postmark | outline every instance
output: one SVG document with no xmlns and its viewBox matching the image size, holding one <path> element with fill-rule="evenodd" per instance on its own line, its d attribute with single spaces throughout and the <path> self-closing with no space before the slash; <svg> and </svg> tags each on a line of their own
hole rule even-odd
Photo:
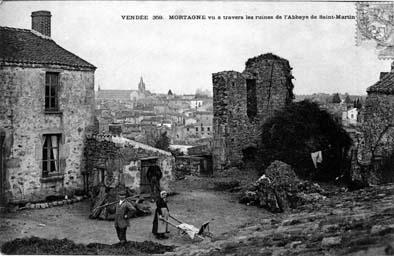
<svg viewBox="0 0 394 256">
<path fill-rule="evenodd" d="M 356 37 L 356 45 L 362 47 L 366 47 L 374 44 L 377 55 L 379 59 L 394 59 L 394 2 L 356 2 L 357 14 Z"/>
</svg>

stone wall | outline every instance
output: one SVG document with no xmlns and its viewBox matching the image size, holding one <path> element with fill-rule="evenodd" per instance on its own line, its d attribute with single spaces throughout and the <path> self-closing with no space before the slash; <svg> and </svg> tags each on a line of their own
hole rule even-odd
<svg viewBox="0 0 394 256">
<path fill-rule="evenodd" d="M 54 194 L 66 194 L 83 187 L 83 180 L 80 172 L 83 167 L 83 140 L 86 131 L 93 125 L 94 115 L 94 71 L 65 70 L 58 67 L 9 67 L 3 66 L 0 71 L 0 128 L 6 131 L 5 151 L 6 169 L 6 179 L 5 183 L 7 200 L 11 202 L 36 201 L 43 200 L 47 196 Z M 60 175 L 49 179 L 42 178 L 42 149 L 45 134 L 60 134 L 61 138 L 60 149 Z M 59 113 L 44 114 L 45 76 L 46 71 L 59 72 L 59 81 L 60 85 L 59 96 Z"/>
<path fill-rule="evenodd" d="M 383 170 L 385 161 L 394 155 L 394 94 L 373 93 L 369 93 L 364 106 L 362 114 L 363 118 L 362 129 L 362 133 L 356 146 L 357 161 L 352 163 L 351 169 L 352 173 L 362 178 L 363 183 L 374 184 L 384 183 L 387 178 L 394 179 L 394 169 L 388 170 Z M 357 176 L 352 179 L 357 180 Z"/>
<path fill-rule="evenodd" d="M 365 103 L 365 107 L 363 115 L 364 119 L 363 128 L 365 139 L 364 160 L 371 160 L 372 154 L 375 156 L 386 157 L 394 151 L 394 95 L 386 94 L 370 93 L 367 98 Z"/>
<path fill-rule="evenodd" d="M 213 126 L 214 131 L 213 154 L 214 170 L 221 170 L 227 166 L 243 164 L 244 152 L 256 151 L 259 147 L 262 124 L 278 110 L 279 110 L 292 100 L 293 96 L 292 90 L 293 86 L 292 81 L 291 68 L 288 61 L 271 54 L 266 54 L 247 60 L 245 70 L 241 73 L 234 71 L 226 71 L 212 74 L 213 86 L 213 107 L 214 111 Z"/>
<path fill-rule="evenodd" d="M 393 157 L 394 155 L 394 68 L 393 63 L 391 72 L 381 72 L 379 81 L 367 89 L 368 96 L 360 113 L 361 127 L 362 131 L 354 147 L 356 152 L 354 157 L 357 161 L 352 161 L 351 170 L 354 175 L 354 180 L 360 180 L 360 176 L 363 183 L 376 184 L 394 181 L 394 168 L 392 164 L 394 161 Z"/>
<path fill-rule="evenodd" d="M 173 177 L 173 169 L 175 164 L 175 160 L 171 153 L 131 140 L 121 137 L 106 135 L 93 135 L 87 137 L 86 142 L 85 154 L 86 164 L 86 172 L 89 182 L 89 189 L 101 182 L 110 187 L 125 186 L 138 192 L 140 187 L 141 178 L 141 162 L 145 159 L 157 158 L 156 162 L 161 169 L 163 174 L 160 184 L 163 189 L 169 190 L 169 184 Z"/>
<path fill-rule="evenodd" d="M 176 164 L 175 172 L 174 173 L 175 179 L 181 179 L 185 178 L 185 176 L 189 175 L 196 176 L 200 176 L 200 163 L 201 159 L 200 157 L 184 156 L 179 156 L 181 157 L 177 157 L 175 162 Z"/>
</svg>

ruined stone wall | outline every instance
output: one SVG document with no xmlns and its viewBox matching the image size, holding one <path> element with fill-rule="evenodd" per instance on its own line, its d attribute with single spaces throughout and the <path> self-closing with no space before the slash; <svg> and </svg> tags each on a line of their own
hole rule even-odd
<svg viewBox="0 0 394 256">
<path fill-rule="evenodd" d="M 86 130 L 92 126 L 94 118 L 94 71 L 65 70 L 54 67 L 43 68 L 39 67 L 7 67 L 3 66 L 0 71 L 0 128 L 6 129 L 6 193 L 8 201 L 13 202 L 44 200 L 46 196 L 54 194 L 66 194 L 83 187 L 83 180 L 81 174 L 83 162 L 83 140 Z M 44 134 L 61 134 L 60 155 L 60 176 L 49 178 L 42 178 L 42 146 L 44 142 Z M 59 113 L 49 114 L 44 114 L 45 76 L 46 71 L 60 72 L 59 79 L 60 86 L 59 93 Z"/>
<path fill-rule="evenodd" d="M 229 166 L 239 165 L 243 163 L 244 155 L 243 151 L 249 148 L 258 149 L 261 139 L 261 127 L 266 120 L 274 114 L 276 110 L 282 109 L 287 103 L 291 102 L 293 96 L 292 91 L 293 86 L 291 82 L 291 68 L 287 60 L 269 54 L 265 54 L 248 60 L 244 72 L 242 73 L 231 71 L 215 73 L 212 75 L 213 83 L 213 105 L 214 113 L 213 124 L 214 128 L 213 151 L 214 170 L 220 170 Z M 248 93 L 248 88 L 254 87 L 252 93 Z M 248 82 L 254 84 L 254 86 L 248 86 Z"/>
<path fill-rule="evenodd" d="M 202 158 L 185 156 L 181 156 L 176 158 L 175 162 L 176 164 L 174 174 L 175 179 L 181 179 L 185 178 L 186 175 L 199 176 L 200 174 L 200 159 Z"/>
<path fill-rule="evenodd" d="M 95 135 L 87 137 L 86 141 L 85 155 L 86 163 L 86 171 L 89 177 L 89 188 L 99 184 L 103 178 L 106 186 L 115 187 L 119 185 L 123 185 L 138 192 L 139 190 L 141 178 L 141 159 L 155 157 L 157 157 L 157 165 L 162 169 L 163 176 L 160 182 L 163 189 L 168 190 L 170 181 L 173 179 L 173 169 L 175 164 L 175 160 L 171 153 L 140 143 L 121 137 L 115 137 L 108 135 Z M 102 173 L 105 177 L 101 177 Z"/>
</svg>

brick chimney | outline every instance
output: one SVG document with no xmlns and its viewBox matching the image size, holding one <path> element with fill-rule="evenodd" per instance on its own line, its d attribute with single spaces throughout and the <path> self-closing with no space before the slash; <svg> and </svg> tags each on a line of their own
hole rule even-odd
<svg viewBox="0 0 394 256">
<path fill-rule="evenodd" d="M 46 36 L 50 37 L 51 35 L 51 13 L 48 11 L 35 11 L 34 13 L 33 11 L 31 15 L 32 19 L 32 30 L 36 31 Z"/>
</svg>

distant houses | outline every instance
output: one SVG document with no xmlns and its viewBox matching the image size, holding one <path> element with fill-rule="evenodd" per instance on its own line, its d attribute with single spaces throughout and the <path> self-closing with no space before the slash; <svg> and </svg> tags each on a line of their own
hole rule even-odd
<svg viewBox="0 0 394 256">
<path fill-rule="evenodd" d="M 211 98 L 205 96 L 187 95 L 164 94 L 153 94 L 146 90 L 145 84 L 141 77 L 138 86 L 139 97 L 133 97 L 135 91 L 131 90 L 129 91 L 119 90 L 123 93 L 131 93 L 130 99 L 126 100 L 126 97 L 113 93 L 108 94 L 116 97 L 102 97 L 107 94 L 104 90 L 98 91 L 96 112 L 101 132 L 109 132 L 108 127 L 116 125 L 122 128 L 122 136 L 133 139 L 134 137 L 141 142 L 146 143 L 150 140 L 148 136 L 155 136 L 163 131 L 167 131 L 172 143 L 177 143 L 195 145 L 199 139 L 212 137 L 213 103 Z"/>
</svg>

